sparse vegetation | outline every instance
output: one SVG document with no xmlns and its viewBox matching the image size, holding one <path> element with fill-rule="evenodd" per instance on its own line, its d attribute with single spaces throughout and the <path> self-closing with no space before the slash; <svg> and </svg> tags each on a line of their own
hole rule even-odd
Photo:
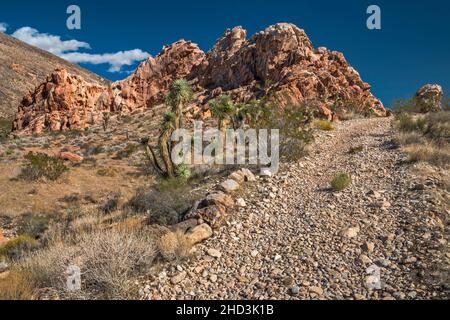
<svg viewBox="0 0 450 320">
<path fill-rule="evenodd" d="M 317 128 L 323 131 L 333 131 L 334 129 L 334 128 L 331 122 L 327 120 L 317 120 L 315 123 L 316 128 Z"/>
<path fill-rule="evenodd" d="M 0 300 L 13 301 L 27 300 L 31 300 L 35 298 L 35 289 L 33 281 L 29 274 L 15 270 L 11 270 L 5 277 L 0 277 Z"/>
<path fill-rule="evenodd" d="M 178 223 L 181 216 L 184 212 L 191 208 L 196 199 L 196 197 L 190 193 L 188 188 L 185 184 L 173 179 L 163 180 L 161 185 L 156 188 L 154 188 L 147 190 L 142 188 L 138 190 L 133 198 L 129 201 L 128 205 L 134 212 L 148 214 L 149 216 L 149 223 L 154 224 L 169 225 Z"/>
<path fill-rule="evenodd" d="M 101 176 L 102 177 L 114 177 L 121 172 L 117 169 L 112 167 L 105 167 L 107 168 L 102 168 L 98 170 L 97 171 L 97 175 Z"/>
<path fill-rule="evenodd" d="M 427 162 L 436 166 L 444 167 L 449 165 L 450 161 L 450 112 L 446 111 L 442 111 L 437 113 L 431 113 L 427 115 L 414 115 L 403 112 L 397 115 L 397 122 L 400 133 L 396 139 L 398 144 L 404 146 L 404 150 L 408 153 L 412 162 Z"/>
<path fill-rule="evenodd" d="M 41 153 L 36 154 L 29 152 L 25 157 L 26 163 L 23 167 L 21 172 L 19 176 L 19 179 L 30 181 L 35 181 L 44 178 L 53 181 L 57 180 L 64 173 L 69 170 L 65 165 L 63 161 L 57 158 L 48 156 L 48 155 Z"/>
<path fill-rule="evenodd" d="M 164 259 L 170 261 L 178 259 L 182 259 L 188 257 L 191 249 L 192 245 L 188 240 L 185 234 L 180 231 L 175 232 L 169 232 L 162 236 L 157 242 L 157 247 L 159 252 Z"/>
<path fill-rule="evenodd" d="M 364 146 L 357 146 L 355 147 L 351 147 L 349 151 L 349 155 L 350 154 L 354 155 L 360 153 L 364 151 Z"/>
<path fill-rule="evenodd" d="M 51 288 L 59 295 L 66 298 L 91 299 L 99 298 L 108 299 L 137 299 L 137 292 L 134 288 L 133 276 L 145 272 L 147 267 L 151 265 L 156 254 L 154 242 L 150 235 L 140 230 L 125 231 L 117 230 L 101 230 L 80 235 L 76 243 L 66 243 L 58 242 L 24 260 L 20 265 L 20 269 L 29 275 L 38 288 Z M 82 288 L 79 292 L 68 292 L 66 284 L 66 271 L 69 265 L 77 265 L 83 271 Z"/>
<path fill-rule="evenodd" d="M 12 121 L 7 119 L 0 119 L 0 141 L 5 140 L 10 133 L 12 129 Z"/>
<path fill-rule="evenodd" d="M 344 172 L 340 172 L 335 175 L 332 179 L 330 183 L 331 186 L 333 190 L 338 191 L 342 191 L 347 188 L 352 184 L 352 179 L 350 174 Z"/>
<path fill-rule="evenodd" d="M 30 252 L 38 247 L 38 241 L 34 238 L 28 235 L 21 235 L 10 240 L 4 244 L 0 246 L 0 257 L 3 256 L 9 259 L 14 260 L 18 259 L 28 252 Z"/>
</svg>

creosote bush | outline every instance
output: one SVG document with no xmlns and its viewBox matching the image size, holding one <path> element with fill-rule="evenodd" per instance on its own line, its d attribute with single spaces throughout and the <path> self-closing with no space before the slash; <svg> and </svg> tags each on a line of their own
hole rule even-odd
<svg viewBox="0 0 450 320">
<path fill-rule="evenodd" d="M 22 168 L 19 179 L 29 181 L 35 181 L 44 178 L 53 181 L 57 180 L 63 174 L 69 170 L 62 160 L 47 155 L 42 153 L 37 153 L 37 154 L 30 152 L 25 156 L 26 164 Z"/>
<path fill-rule="evenodd" d="M 350 174 L 343 172 L 341 172 L 336 174 L 333 178 L 330 183 L 333 190 L 337 191 L 341 191 L 349 187 L 352 183 L 352 179 Z"/>
</svg>

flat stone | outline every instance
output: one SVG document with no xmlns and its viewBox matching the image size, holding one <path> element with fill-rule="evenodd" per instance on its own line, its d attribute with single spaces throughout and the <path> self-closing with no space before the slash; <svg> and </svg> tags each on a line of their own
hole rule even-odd
<svg viewBox="0 0 450 320">
<path fill-rule="evenodd" d="M 222 190 L 227 193 L 232 193 L 238 190 L 239 190 L 240 186 L 235 180 L 229 179 L 220 184 L 221 191 Z"/>
<path fill-rule="evenodd" d="M 222 254 L 219 250 L 213 249 L 208 249 L 207 252 L 209 256 L 216 258 L 221 258 Z"/>
<path fill-rule="evenodd" d="M 175 285 L 175 284 L 179 284 L 181 282 L 186 278 L 187 274 L 186 272 L 182 272 L 177 275 L 171 278 L 171 283 Z"/>
</svg>

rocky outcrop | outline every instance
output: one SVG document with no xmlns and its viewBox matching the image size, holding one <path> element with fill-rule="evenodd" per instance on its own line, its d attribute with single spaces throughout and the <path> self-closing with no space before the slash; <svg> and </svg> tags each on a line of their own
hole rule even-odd
<svg viewBox="0 0 450 320">
<path fill-rule="evenodd" d="M 181 40 L 169 46 L 165 46 L 160 54 L 155 58 L 150 58 L 141 64 L 135 72 L 128 79 L 114 83 L 111 88 L 113 109 L 128 113 L 140 108 L 149 108 L 164 101 L 166 95 L 170 87 L 174 80 L 192 77 L 191 73 L 192 69 L 200 64 L 205 59 L 205 54 L 196 45 L 191 42 Z"/>
<path fill-rule="evenodd" d="M 292 24 L 283 23 L 272 26 L 255 35 L 249 41 L 245 40 L 246 32 L 240 27 L 228 30 L 209 53 L 202 67 L 203 76 L 200 83 L 203 87 L 212 89 L 235 90 L 235 99 L 240 100 L 247 100 L 251 91 L 247 87 L 263 87 L 265 94 L 271 95 L 279 106 L 298 105 L 306 101 L 312 101 L 319 102 L 319 108 L 331 109 L 338 98 L 342 102 L 352 102 L 362 109 L 370 109 L 380 116 L 385 116 L 385 110 L 383 104 L 370 93 L 371 86 L 363 81 L 357 71 L 349 65 L 342 53 L 330 51 L 325 48 L 314 49 L 305 31 Z M 241 88 L 246 88 L 246 92 L 242 93 Z"/>
<path fill-rule="evenodd" d="M 144 61 L 129 78 L 115 83 L 106 88 L 102 88 L 87 82 L 78 77 L 69 76 L 64 71 L 59 70 L 25 98 L 20 107 L 14 125 L 14 130 L 26 133 L 39 133 L 46 129 L 55 130 L 82 129 L 89 125 L 89 119 L 96 123 L 102 119 L 100 113 L 105 112 L 129 113 L 139 109 L 147 109 L 163 101 L 173 80 L 184 78 L 190 81 L 197 94 L 197 100 L 192 109 L 208 118 L 207 104 L 209 99 L 221 94 L 230 94 L 236 102 L 246 102 L 254 98 L 268 97 L 277 107 L 297 106 L 309 101 L 308 106 L 331 118 L 336 109 L 344 109 L 351 105 L 355 108 L 354 112 L 370 112 L 382 116 L 386 115 L 383 104 L 370 93 L 371 86 L 363 81 L 357 71 L 348 64 L 342 53 L 330 51 L 325 48 L 315 49 L 305 32 L 292 24 L 282 23 L 270 27 L 247 40 L 246 31 L 240 26 L 226 31 L 206 56 L 195 44 L 182 40 L 164 48 L 158 56 Z M 62 77 L 68 81 L 54 81 Z"/>
<path fill-rule="evenodd" d="M 106 88 L 86 81 L 81 76 L 73 75 L 69 75 L 65 69 L 58 69 L 47 78 L 46 81 L 37 87 L 34 92 L 30 93 L 24 97 L 20 106 L 13 125 L 13 130 L 26 134 L 41 133 L 45 130 L 55 131 L 76 130 L 80 130 L 86 128 L 90 123 L 98 121 L 101 117 L 101 113 L 107 106 L 99 104 L 99 99 Z"/>
<path fill-rule="evenodd" d="M 415 101 L 417 108 L 420 113 L 436 112 L 441 110 L 442 106 L 443 90 L 441 86 L 436 84 L 427 84 L 418 90 L 415 97 Z"/>
<path fill-rule="evenodd" d="M 193 43 L 182 40 L 164 48 L 156 58 L 150 58 L 141 64 L 131 76 L 123 81 L 119 81 L 107 87 L 102 87 L 88 82 L 79 76 L 69 75 L 65 69 L 58 69 L 31 93 L 24 97 L 13 125 L 13 130 L 24 134 L 41 133 L 45 130 L 54 131 L 79 130 L 87 127 L 92 124 L 101 123 L 103 112 L 115 112 L 125 114 L 141 109 L 149 108 L 153 105 L 163 102 L 171 84 L 174 80 L 189 77 L 194 66 L 198 65 L 205 57 L 204 53 Z"/>
</svg>

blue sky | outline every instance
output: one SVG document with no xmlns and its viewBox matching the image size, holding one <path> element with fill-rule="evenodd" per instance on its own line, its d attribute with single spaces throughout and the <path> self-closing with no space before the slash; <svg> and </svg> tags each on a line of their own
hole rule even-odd
<svg viewBox="0 0 450 320">
<path fill-rule="evenodd" d="M 348 60 L 360 73 L 364 80 L 372 84 L 374 93 L 388 106 L 393 99 L 411 96 L 424 83 L 440 83 L 448 95 L 450 90 L 450 2 L 446 0 L 410 1 L 404 0 L 341 1 L 315 0 L 278 0 L 274 1 L 260 0 L 236 0 L 218 1 L 194 0 L 150 1 L 138 0 L 116 1 L 98 0 L 94 1 L 82 0 L 48 0 L 38 1 L 17 0 L 2 2 L 0 13 L 0 31 L 2 22 L 7 24 L 6 34 L 12 34 L 22 27 L 22 35 L 34 37 L 40 33 L 58 36 L 63 45 L 74 44 L 78 51 L 90 54 L 89 59 L 99 62 L 114 60 L 117 64 L 81 64 L 87 68 L 111 80 L 122 79 L 137 66 L 138 60 L 128 65 L 121 65 L 126 58 L 140 60 L 150 54 L 157 55 L 163 46 L 182 38 L 193 41 L 207 52 L 226 29 L 240 24 L 249 31 L 249 36 L 277 22 L 291 22 L 304 29 L 316 47 L 322 46 L 343 52 Z M 366 28 L 366 8 L 373 3 L 381 7 L 382 13 L 382 30 L 371 31 Z M 80 5 L 82 13 L 82 29 L 74 31 L 66 29 L 66 8 L 72 4 Z M 63 42 L 67 40 L 78 40 L 74 43 Z M 126 52 L 117 55 L 121 50 Z"/>
</svg>

